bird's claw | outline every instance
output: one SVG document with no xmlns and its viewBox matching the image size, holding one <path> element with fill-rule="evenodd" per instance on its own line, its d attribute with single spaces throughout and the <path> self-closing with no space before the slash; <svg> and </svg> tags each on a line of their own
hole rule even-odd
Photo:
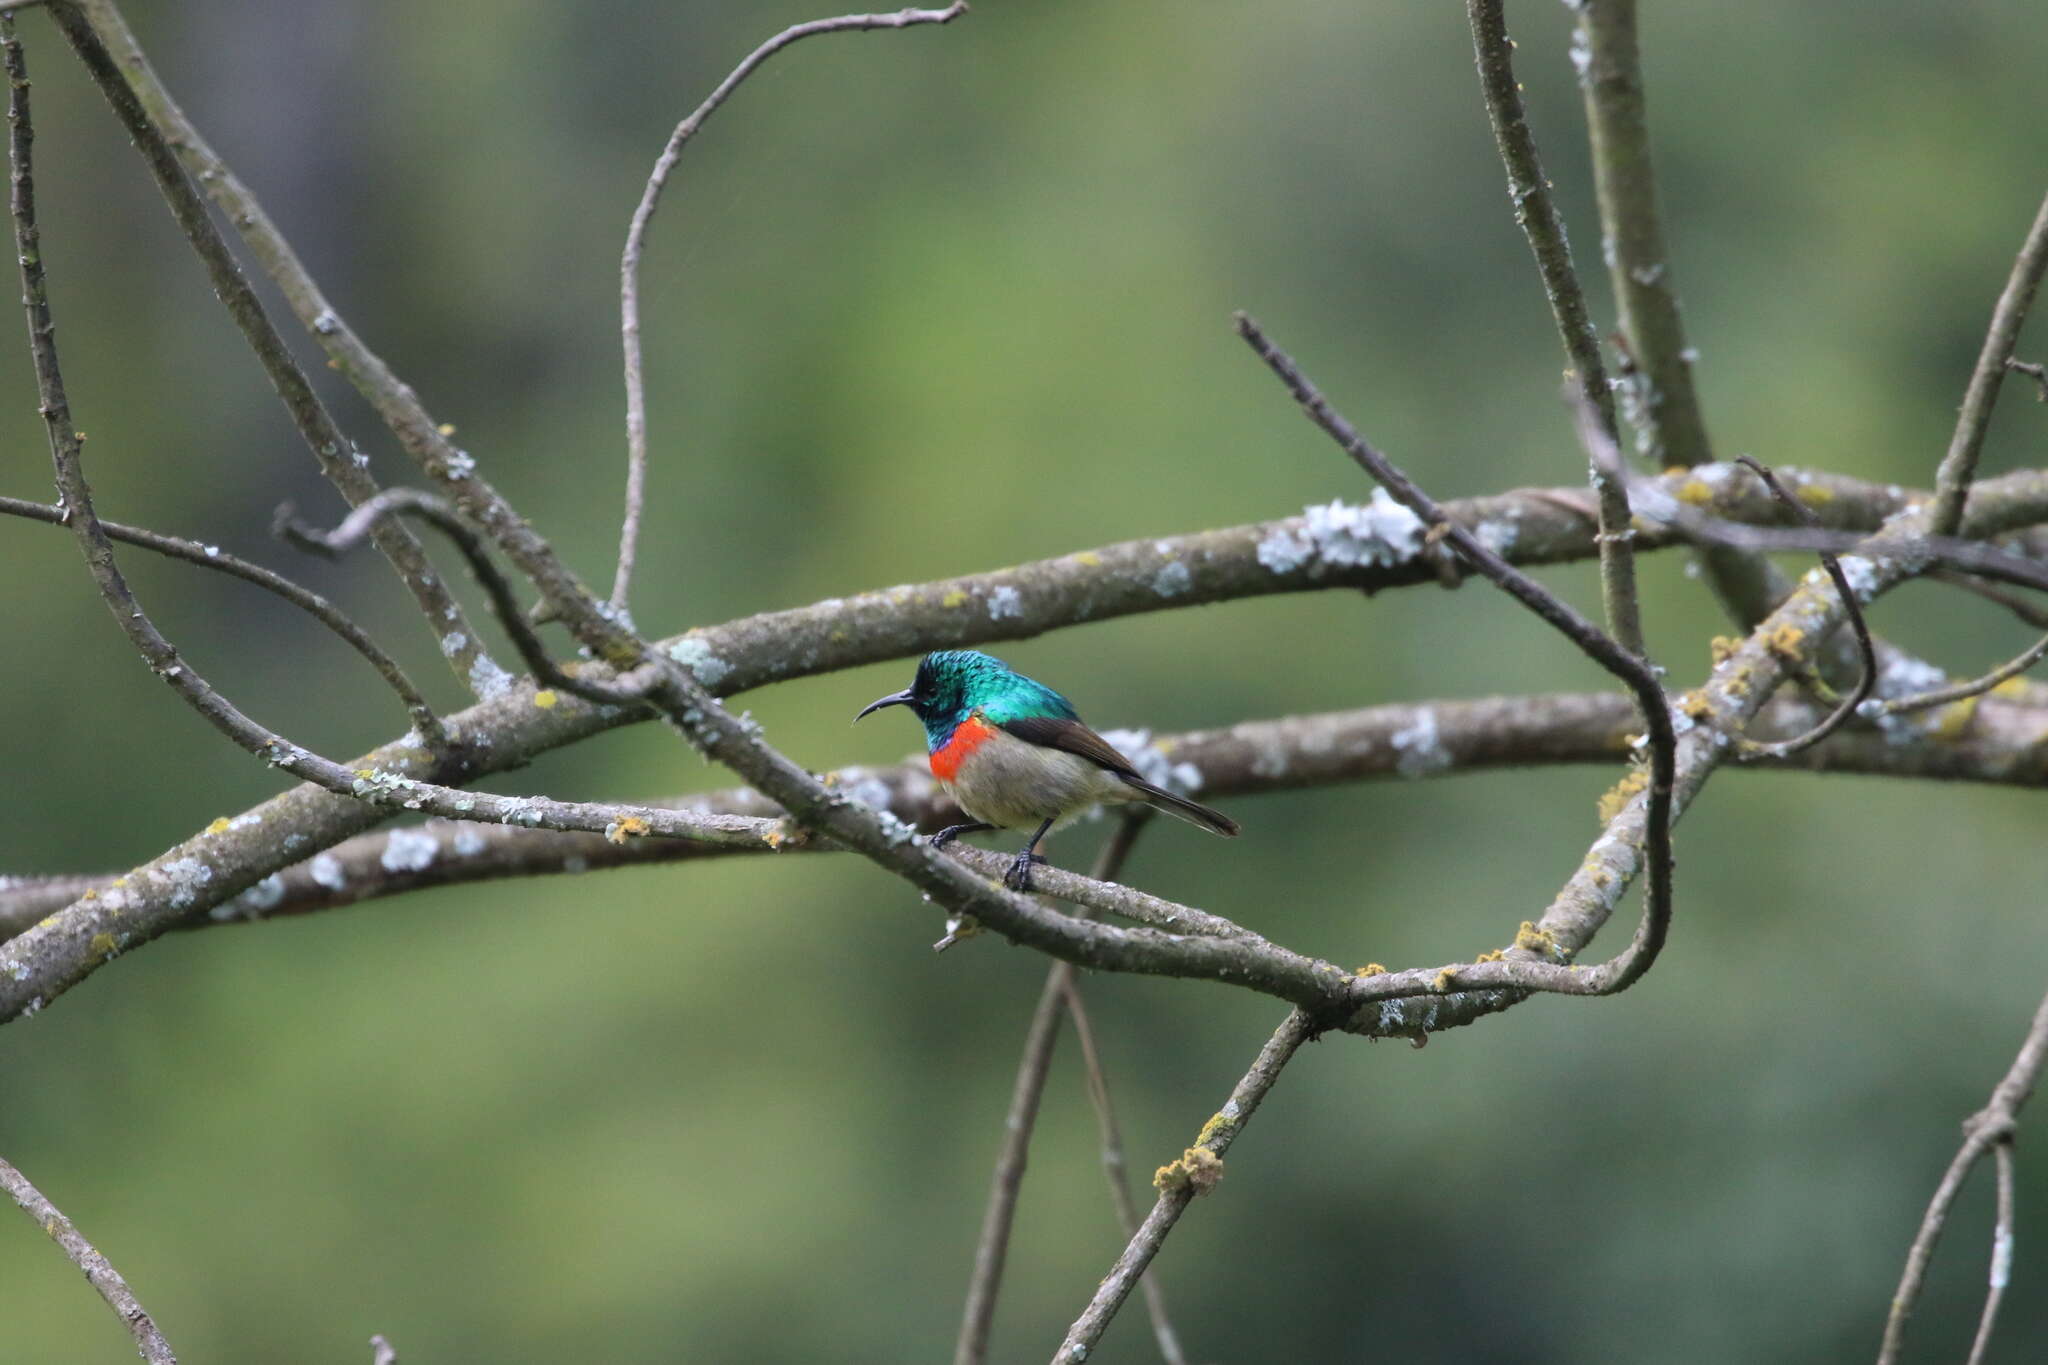
<svg viewBox="0 0 2048 1365">
<path fill-rule="evenodd" d="M 1025 892 L 1030 889 L 1031 868 L 1035 864 L 1042 864 L 1046 862 L 1046 858 L 1027 851 L 1019 853 L 1013 860 L 1006 872 L 1003 879 L 1005 886 L 1014 891 Z"/>
</svg>

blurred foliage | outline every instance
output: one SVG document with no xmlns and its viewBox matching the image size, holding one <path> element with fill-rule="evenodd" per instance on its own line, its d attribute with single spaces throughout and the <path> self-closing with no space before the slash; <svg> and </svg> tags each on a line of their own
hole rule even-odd
<svg viewBox="0 0 2048 1365">
<path fill-rule="evenodd" d="M 1362 426 L 1442 497 L 1580 477 L 1545 307 L 1502 189 L 1457 6 L 981 3 L 951 28 L 815 39 L 771 62 L 689 148 L 655 229 L 645 280 L 655 473 L 635 614 L 652 631 L 1144 536 L 1283 515 L 1366 489 L 1228 333 L 1228 310 L 1253 309 Z M 478 888 L 158 942 L 0 1035 L 0 1144 L 119 1264 L 190 1361 L 359 1361 L 379 1330 L 411 1361 L 916 1360 L 948 1351 L 1017 1047 L 1044 963 L 985 939 L 934 960 L 935 923 L 896 882 L 849 860 L 794 859 Z M 1541 1001 L 1416 1051 L 1335 1037 L 1305 1051 L 1158 1265 L 1197 1360 L 1833 1361 L 1869 1352 L 1924 1199 L 2048 981 L 2032 794 L 1728 773 L 1682 826 L 1677 932 L 1656 974 L 1616 1001 Z M 667 131 L 752 44 L 814 11 L 780 4 L 193 0 L 132 15 L 158 66 L 352 320 L 592 582 L 608 582 L 623 471 L 615 266 L 627 216 Z M 1672 247 L 1721 451 L 1924 485 L 2048 164 L 2040 132 L 2048 33 L 2020 0 L 1937 7 L 1882 0 L 1863 8 L 1648 5 L 1643 37 Z M 28 10 L 47 250 L 74 401 L 104 512 L 262 555 L 348 603 L 454 705 L 430 639 L 375 562 L 295 563 L 264 534 L 275 503 L 335 509 L 131 154 L 43 16 Z M 1361 787 L 1245 802 L 1235 845 L 1155 829 L 1129 875 L 1342 962 L 1440 963 L 1500 944 L 1576 866 L 1608 774 L 1580 769 Z M 123 869 L 276 789 L 151 680 L 109 624 L 60 532 L 2 525 L 0 871 Z M 1478 585 L 1258 601 L 1082 628 L 1000 651 L 1070 693 L 1097 725 L 1175 728 L 1385 700 L 1599 685 L 1568 647 Z M 337 755 L 389 737 L 399 712 L 330 640 L 239 586 L 130 556 L 123 562 L 190 658 L 261 719 Z M 1243 992 L 1149 980 L 1090 980 L 1137 1171 L 1180 1151 L 1283 1012 Z M 1043 1358 L 1118 1248 L 1070 1049 L 1058 1057 L 997 1324 L 999 1360 Z M 126 1359 L 120 1330 L 33 1227 L 0 1221 L 0 1305 L 8 1360 Z M 847 720 L 906 674 L 896 663 L 746 697 L 776 743 L 816 768 L 909 753 L 909 725 Z M 1562 7 L 1512 10 L 1534 123 L 1589 266 L 1599 257 Z M 541 761 L 504 788 L 646 797 L 722 782 L 667 734 L 643 727 Z M 1882 605 L 1875 624 L 1965 675 L 2020 648 L 2024 634 L 1986 607 L 1915 586 Z M 1988 1177 L 1951 1227 L 1914 1339 L 1921 1359 L 1961 1350 L 1982 1294 Z M 1701 674 L 1716 613 L 1670 557 L 1646 569 L 1651 647 L 1681 682 Z M 0 489 L 39 496 L 49 483 L 25 355 L 0 350 Z M 2023 1151 L 2019 1284 L 2040 1287 L 2048 1169 Z M 2014 393 L 1993 430 L 1989 470 L 2040 459 L 2044 413 Z M 2030 1359 L 2048 1346 L 2048 1293 L 2014 1292 L 1993 1358 Z M 410 474 L 360 403 L 325 375 L 339 412 L 393 482 Z M 1135 1306 L 1096 1358 L 1154 1358 Z M 1051 850 L 1079 866 L 1098 831 L 1084 826 Z M 1550 578 L 1590 603 L 1586 571 Z"/>
</svg>

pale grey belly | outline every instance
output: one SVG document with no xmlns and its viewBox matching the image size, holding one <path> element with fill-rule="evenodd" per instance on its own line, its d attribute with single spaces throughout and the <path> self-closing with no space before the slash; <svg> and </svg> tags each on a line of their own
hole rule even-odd
<svg viewBox="0 0 2048 1365">
<path fill-rule="evenodd" d="M 1083 758 L 1001 734 L 982 744 L 964 759 L 949 790 L 967 816 L 1003 828 L 1032 827 L 1049 818 L 1062 819 L 1103 801 L 1127 801 L 1137 795 L 1119 779 Z"/>
</svg>

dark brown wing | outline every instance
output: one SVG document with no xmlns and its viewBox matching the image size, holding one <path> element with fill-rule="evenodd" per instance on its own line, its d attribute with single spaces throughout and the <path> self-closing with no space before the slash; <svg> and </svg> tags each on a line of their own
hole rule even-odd
<svg viewBox="0 0 2048 1365">
<path fill-rule="evenodd" d="M 1241 830 L 1236 822 L 1219 812 L 1148 782 L 1135 771 L 1131 761 L 1081 722 L 1064 718 L 1031 717 L 1000 723 L 1002 729 L 1028 742 L 1076 754 L 1118 776 L 1150 806 L 1226 837 L 1235 837 Z"/>
<path fill-rule="evenodd" d="M 1076 720 L 1053 717 L 1027 717 L 999 723 L 1000 728 L 1027 742 L 1073 753 L 1117 774 L 1133 777 L 1138 776 L 1131 761 L 1084 724 Z"/>
</svg>

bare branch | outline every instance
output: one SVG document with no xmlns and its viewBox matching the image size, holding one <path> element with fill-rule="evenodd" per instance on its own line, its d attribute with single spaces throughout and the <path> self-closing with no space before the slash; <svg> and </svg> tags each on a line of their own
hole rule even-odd
<svg viewBox="0 0 2048 1365">
<path fill-rule="evenodd" d="M 1623 332 L 1638 375 L 1630 390 L 1648 447 L 1644 452 L 1652 468 L 1709 463 L 1711 448 L 1693 380 L 1694 353 L 1687 342 L 1662 228 L 1650 151 L 1633 0 L 1588 0 L 1579 6 L 1572 51 L 1585 104 L 1606 259 Z"/>
<path fill-rule="evenodd" d="M 1284 383 L 1308 417 L 1351 455 L 1387 492 L 1442 535 L 1472 566 L 1573 642 L 1585 654 L 1622 681 L 1636 697 L 1648 738 L 1650 765 L 1646 811 L 1644 855 L 1648 870 L 1644 917 L 1630 946 L 1606 964 L 1559 980 L 1571 982 L 1544 988 L 1599 995 L 1624 990 L 1652 966 L 1669 932 L 1672 856 L 1670 842 L 1676 767 L 1676 737 L 1664 692 L 1655 672 L 1642 659 L 1624 649 L 1553 594 L 1516 569 L 1469 532 L 1449 520 L 1444 509 L 1424 493 L 1333 410 L 1291 359 L 1269 340 L 1254 321 L 1241 312 L 1235 317 L 1239 333 Z M 1557 976 L 1555 970 L 1524 973 L 1525 978 Z M 1551 968 L 1551 963 L 1533 963 L 1528 966 Z"/>
<path fill-rule="evenodd" d="M 2017 1128 L 2018 1115 L 2034 1091 L 2048 1057 L 2048 996 L 2043 996 L 2013 1064 L 1994 1088 L 1986 1107 L 1964 1122 L 1964 1141 L 1941 1180 L 1917 1232 L 1887 1318 L 1877 1365 L 1894 1365 L 1902 1348 L 1905 1328 L 1924 1286 L 1925 1276 L 1952 1207 L 1965 1180 L 1977 1163 L 1995 1147 L 2009 1145 Z M 2000 1289 L 2009 1263 L 2009 1240 L 1993 1253 L 1993 1285 Z M 1988 1304 L 1982 1331 L 1988 1331 L 1995 1304 Z M 2001 1208 L 2001 1226 L 2009 1235 L 2010 1222 Z"/>
<path fill-rule="evenodd" d="M 209 218 L 204 202 L 180 166 L 174 144 L 187 151 L 192 144 L 165 135 L 153 121 L 139 90 L 154 79 L 110 0 L 81 0 L 91 23 L 72 0 L 53 0 L 48 10 L 125 127 L 152 172 L 176 220 L 205 267 L 212 286 L 259 360 L 325 475 L 351 505 L 362 503 L 379 491 L 365 455 L 343 433 L 312 388 Z M 415 539 L 400 525 L 382 528 L 375 543 L 399 574 L 439 640 L 458 678 L 481 700 L 499 694 L 507 680 L 503 671 L 483 652 L 460 607 Z M 95 26 L 126 40 L 129 62 L 117 63 Z M 158 87 L 156 92 L 174 115 L 176 109 Z M 132 90 L 125 77 L 138 82 Z"/>
<path fill-rule="evenodd" d="M 1309 1015 L 1296 1009 L 1278 1027 L 1222 1108 L 1204 1125 L 1194 1144 L 1177 1160 L 1161 1168 L 1153 1182 L 1160 1192 L 1154 1208 L 1099 1286 L 1089 1305 L 1071 1326 L 1052 1364 L 1067 1365 L 1086 1360 L 1192 1198 L 1213 1188 L 1223 1173 L 1223 1156 L 1250 1119 L 1298 1048 L 1316 1032 Z"/>
<path fill-rule="evenodd" d="M 1855 639 L 1859 661 L 1858 680 L 1851 691 L 1821 723 L 1793 738 L 1777 742 L 1741 741 L 1742 756 L 1782 758 L 1816 745 L 1840 728 L 1863 705 L 1875 686 L 1878 668 L 1874 645 L 1855 593 L 1835 555 L 1824 550 L 1819 555 L 1823 568 L 1836 588 Z M 1796 518 L 1810 526 L 1818 521 L 1811 509 L 1788 492 L 1769 468 L 1748 456 L 1740 456 L 1737 462 L 1758 476 L 1776 497 Z M 1617 450 L 1612 457 L 1619 462 Z"/>
<path fill-rule="evenodd" d="M 751 52 L 673 132 L 656 162 L 632 216 L 621 258 L 621 315 L 629 463 L 623 523 L 610 607 L 618 613 L 627 610 L 643 507 L 648 456 L 645 397 L 640 336 L 639 267 L 649 227 L 668 178 L 688 142 L 711 116 L 768 57 L 804 38 L 820 34 L 948 23 L 968 10 L 965 0 L 958 0 L 943 10 L 906 9 L 892 14 L 849 15 L 798 24 L 782 31 Z"/>
<path fill-rule="evenodd" d="M 1596 335 L 1572 259 L 1564 222 L 1549 189 L 1512 66 L 1513 45 L 1506 32 L 1503 0 L 1468 0 L 1467 12 L 1484 99 L 1506 174 L 1515 216 L 1535 257 L 1559 335 L 1571 365 L 1568 375 L 1584 401 L 1592 407 L 1611 439 L 1616 431 L 1613 402 Z M 1627 496 L 1620 483 L 1595 464 L 1590 475 L 1598 502 L 1603 606 L 1609 632 L 1627 651 L 1640 656 L 1644 651 Z"/>
<path fill-rule="evenodd" d="M 2048 366 L 2039 363 L 2027 362 L 2009 358 L 2004 362 L 2007 370 L 2025 375 L 2033 380 L 2037 387 L 2037 402 L 2048 403 Z"/>
<path fill-rule="evenodd" d="M 1040 998 L 1028 1027 L 978 1242 L 955 1353 L 955 1365 L 978 1365 L 987 1358 L 988 1342 L 1031 1139 L 1049 1070 L 1060 1020 L 1075 975 L 1072 963 L 1056 962 L 1049 969 Z M 1097 860 L 1092 876 L 1100 882 L 1115 879 L 1144 821 L 1144 815 L 1126 815 Z"/>
<path fill-rule="evenodd" d="M 2048 265 L 2048 196 L 2044 198 L 1998 300 L 1964 398 L 1950 446 L 1936 473 L 1936 504 L 1929 528 L 1936 535 L 1952 535 L 1958 530 L 1993 411 L 2021 329 Z"/>
<path fill-rule="evenodd" d="M 549 687 L 558 687 L 595 704 L 637 701 L 649 679 L 628 674 L 616 681 L 573 674 L 557 664 L 532 629 L 507 580 L 494 565 L 480 538 L 444 500 L 418 489 L 388 488 L 353 510 L 335 530 L 323 533 L 296 518 L 289 503 L 279 508 L 272 528 L 278 535 L 304 550 L 336 558 L 358 546 L 384 522 L 403 515 L 419 516 L 452 540 L 484 588 L 497 617 L 535 678 Z"/>
<path fill-rule="evenodd" d="M 406 706 L 413 727 L 429 751 L 440 751 L 448 740 L 441 721 L 401 668 L 360 626 L 324 597 L 268 569 L 210 545 L 104 520 L 101 525 L 110 540 L 128 543 L 247 581 L 297 606 L 322 623 L 371 664 Z M 66 522 L 64 508 L 0 496 L 0 513 L 60 526 Z"/>
<path fill-rule="evenodd" d="M 85 1275 L 89 1283 L 123 1322 L 143 1359 L 153 1365 L 176 1365 L 176 1355 L 117 1269 L 89 1243 L 65 1215 L 46 1199 L 17 1168 L 0 1158 L 0 1182 L 20 1208 L 32 1218 Z M 11 25 L 0 19 L 6 47 L 14 47 Z"/>
<path fill-rule="evenodd" d="M 2010 1277 L 2015 1220 L 2014 1211 L 2014 1161 L 2012 1145 L 2009 1141 L 1996 1144 L 1993 1149 L 1997 1180 L 1997 1207 L 1987 1293 L 1978 1328 L 1966 1365 L 1982 1365 Z"/>
</svg>

